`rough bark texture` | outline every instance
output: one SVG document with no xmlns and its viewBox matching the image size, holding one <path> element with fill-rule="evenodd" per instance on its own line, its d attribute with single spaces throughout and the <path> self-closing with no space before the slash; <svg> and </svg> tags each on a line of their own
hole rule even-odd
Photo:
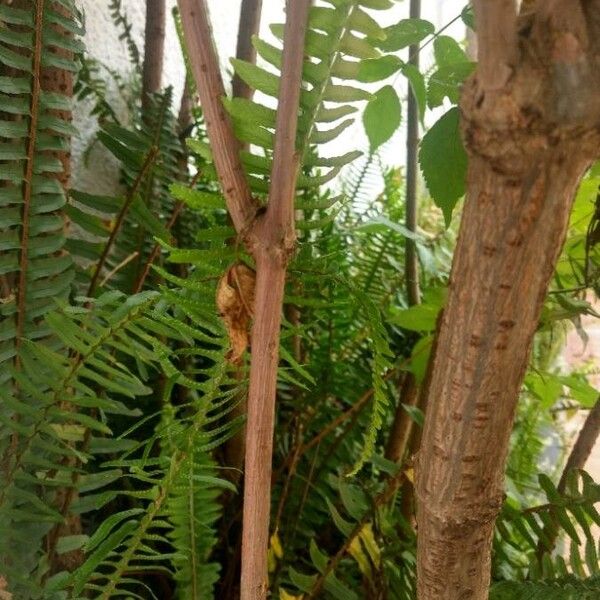
<svg viewBox="0 0 600 600">
<path fill-rule="evenodd" d="M 64 517 L 64 522 L 54 527 L 46 538 L 49 550 L 48 555 L 51 571 L 58 572 L 63 570 L 72 571 L 84 561 L 84 554 L 81 549 L 61 554 L 56 554 L 56 544 L 59 537 L 82 534 L 82 526 L 80 516 L 70 512 L 69 508 L 73 500 L 77 498 L 77 492 L 71 487 L 59 487 L 56 493 L 55 504 L 59 511 Z M 73 97 L 73 73 L 65 69 L 45 66 L 40 71 L 40 87 L 44 92 L 57 93 L 69 97 Z M 54 175 L 67 194 L 69 190 L 72 169 L 71 164 L 70 139 L 65 141 L 65 150 L 48 153 L 61 161 L 62 171 Z M 73 60 L 73 52 L 62 48 L 54 47 L 48 51 L 62 58 Z M 71 13 L 55 1 L 50 7 L 65 19 L 71 20 Z M 53 110 L 52 114 L 68 122 L 72 121 L 71 111 Z M 59 25 L 53 27 L 61 36 L 73 37 L 68 31 Z M 61 404 L 61 409 L 75 412 L 75 407 L 67 402 Z M 72 456 L 64 460 L 68 467 L 75 467 L 77 462 Z"/>
<path fill-rule="evenodd" d="M 447 305 L 443 314 L 428 393 L 429 405 L 417 468 L 418 568 L 418 592 L 420 600 L 486 600 L 490 578 L 490 549 L 495 519 L 503 499 L 503 473 L 514 413 L 544 297 L 565 237 L 571 205 L 578 183 L 600 147 L 599 2 L 555 0 L 538 4 L 537 11 L 518 24 L 512 0 L 476 1 L 480 62 L 476 75 L 467 82 L 462 98 L 463 133 L 469 155 L 468 192 L 453 264 Z"/>
<path fill-rule="evenodd" d="M 166 0 L 146 0 L 146 17 L 144 45 L 145 43 L 142 79 L 142 114 L 146 115 L 151 105 L 151 95 L 161 90 L 161 83 L 162 77 L 165 36 Z"/>
<path fill-rule="evenodd" d="M 252 36 L 258 34 L 260 26 L 262 4 L 262 0 L 242 0 L 238 33 L 236 54 L 237 58 L 253 63 L 256 61 L 256 50 L 252 44 Z M 232 83 L 232 96 L 239 97 L 250 99 L 253 94 L 253 90 L 235 73 Z"/>
</svg>

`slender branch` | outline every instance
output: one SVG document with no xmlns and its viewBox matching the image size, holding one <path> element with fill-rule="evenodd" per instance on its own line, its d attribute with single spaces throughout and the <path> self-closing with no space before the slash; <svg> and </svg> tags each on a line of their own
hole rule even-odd
<svg viewBox="0 0 600 600">
<path fill-rule="evenodd" d="M 256 60 L 256 50 L 252 43 L 252 37 L 258 34 L 260 26 L 262 4 L 262 0 L 242 0 L 238 33 L 236 54 L 237 58 L 254 64 Z M 236 74 L 234 74 L 232 85 L 232 96 L 250 99 L 253 94 L 252 88 L 247 84 Z"/>
<path fill-rule="evenodd" d="M 27 140 L 27 157 L 23 185 L 23 204 L 21 214 L 21 228 L 19 273 L 18 284 L 16 292 L 16 325 L 15 346 L 18 352 L 23 334 L 26 316 L 26 305 L 30 223 L 33 181 L 33 173 L 41 89 L 42 33 L 44 10 L 44 0 L 37 0 L 35 12 L 35 40 L 33 52 L 31 105 L 29 126 Z"/>
<path fill-rule="evenodd" d="M 409 85 L 407 107 L 407 136 L 406 141 L 407 157 L 406 176 L 405 225 L 409 231 L 416 232 L 418 216 L 417 182 L 418 166 L 419 122 L 418 106 L 416 98 Z M 405 409 L 404 405 L 415 405 L 418 398 L 418 390 L 414 376 L 408 372 L 403 383 L 400 396 L 386 450 L 386 457 L 397 462 L 403 458 L 408 442 L 413 423 L 411 416 Z M 418 256 L 415 241 L 407 237 L 405 241 L 405 276 L 407 299 L 409 306 L 419 304 L 421 300 Z M 419 69 L 419 45 L 412 45 L 409 50 L 409 63 Z M 409 15 L 411 19 L 419 19 L 421 12 L 421 0 L 411 0 Z"/>
<path fill-rule="evenodd" d="M 310 0 L 288 0 L 282 64 L 282 70 L 278 102 L 274 156 L 269 193 L 269 203 L 266 219 L 272 230 L 278 237 L 282 232 L 284 236 L 284 246 L 288 243 L 294 245 L 294 199 L 300 157 L 296 149 L 296 137 L 301 88 L 304 47 L 304 42 L 309 10 L 311 4 Z"/>
<path fill-rule="evenodd" d="M 402 460 L 405 454 L 408 444 L 413 426 L 413 420 L 405 408 L 405 406 L 416 406 L 418 399 L 418 390 L 414 376 L 408 372 L 405 376 L 400 389 L 399 399 L 385 452 L 385 457 L 391 461 L 398 462 Z"/>
<path fill-rule="evenodd" d="M 162 77 L 165 36 L 166 4 L 165 0 L 146 0 L 146 18 L 144 42 L 145 46 L 142 79 L 142 114 L 146 117 L 150 106 L 151 95 L 160 90 Z"/>
<path fill-rule="evenodd" d="M 223 106 L 221 100 L 225 93 L 207 10 L 206 0 L 178 0 L 189 57 L 204 114 L 206 126 L 216 169 L 233 223 L 238 234 L 243 234 L 254 219 L 257 208 L 244 173 L 239 154 L 239 144 L 234 135 L 231 121 Z"/>
<path fill-rule="evenodd" d="M 409 85 L 407 105 L 407 137 L 406 141 L 407 155 L 406 177 L 405 224 L 409 231 L 416 232 L 418 215 L 417 185 L 418 163 L 419 125 L 418 105 L 414 94 Z M 405 274 L 407 293 L 408 306 L 419 304 L 421 299 L 419 280 L 419 268 L 417 250 L 415 241 L 407 237 L 405 241 Z M 409 63 L 417 69 L 419 68 L 419 50 L 418 45 L 412 45 L 409 50 Z M 410 0 L 410 19 L 420 19 L 421 9 L 421 0 Z"/>
<path fill-rule="evenodd" d="M 478 56 L 479 62 L 477 71 L 479 83 L 484 90 L 494 90 L 503 87 L 512 73 L 513 68 L 516 63 L 518 52 L 517 29 L 517 13 L 515 0 L 474 0 L 473 4 L 477 24 Z"/>
<path fill-rule="evenodd" d="M 145 263 L 139 278 L 134 288 L 133 293 L 137 293 L 141 291 L 152 266 L 159 254 L 161 248 L 160 244 L 156 243 L 153 248 Z M 180 212 L 184 207 L 184 202 L 179 201 L 174 208 L 169 222 L 166 227 L 167 231 L 170 231 L 179 216 Z"/>
<path fill-rule="evenodd" d="M 105 264 L 113 245 L 131 205 L 135 198 L 142 181 L 152 164 L 158 152 L 158 148 L 154 145 L 146 156 L 141 168 L 136 177 L 132 186 L 128 192 L 122 207 L 119 212 L 109 237 L 103 249 L 101 256 L 97 263 L 86 295 L 91 298 L 95 292 L 101 272 Z"/>
</svg>

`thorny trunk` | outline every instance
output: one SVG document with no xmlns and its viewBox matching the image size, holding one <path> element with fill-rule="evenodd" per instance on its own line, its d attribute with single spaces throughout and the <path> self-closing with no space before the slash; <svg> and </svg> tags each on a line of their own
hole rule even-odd
<svg viewBox="0 0 600 600">
<path fill-rule="evenodd" d="M 571 205 L 578 183 L 600 147 L 599 49 L 600 3 L 596 0 L 570 2 L 559 0 L 537 4 L 537 11 L 518 24 L 512 0 L 475 1 L 480 59 L 477 73 L 465 86 L 462 103 L 464 137 L 470 157 L 467 198 L 453 264 L 447 305 L 444 310 L 428 390 L 429 405 L 417 468 L 418 566 L 419 600 L 487 600 L 490 577 L 490 549 L 495 519 L 503 499 L 504 467 L 515 409 L 545 294 L 565 237 Z"/>
</svg>

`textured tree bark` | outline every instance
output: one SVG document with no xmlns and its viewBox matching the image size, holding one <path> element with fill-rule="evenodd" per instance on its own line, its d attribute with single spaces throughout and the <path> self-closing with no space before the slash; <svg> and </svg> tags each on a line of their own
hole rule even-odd
<svg viewBox="0 0 600 600">
<path fill-rule="evenodd" d="M 447 305 L 443 313 L 428 391 L 429 404 L 417 468 L 418 572 L 418 596 L 420 600 L 486 600 L 490 578 L 490 549 L 495 519 L 503 500 L 503 474 L 513 418 L 543 300 L 565 237 L 571 205 L 578 183 L 600 147 L 599 48 L 600 20 L 598 16 L 599 2 L 555 0 L 537 5 L 537 11 L 519 24 L 512 0 L 475 1 L 481 63 L 474 77 L 466 83 L 462 101 L 463 133 L 469 155 L 468 192 L 453 264 Z"/>
<path fill-rule="evenodd" d="M 146 17 L 144 45 L 145 43 L 142 76 L 142 114 L 146 115 L 151 105 L 151 95 L 161 90 L 165 36 L 166 0 L 146 0 Z"/>
<path fill-rule="evenodd" d="M 77 492 L 73 488 L 65 486 L 56 489 L 55 505 L 64 518 L 64 522 L 54 527 L 47 536 L 48 555 L 51 572 L 58 572 L 63 570 L 72 571 L 84 561 L 84 555 L 82 549 L 60 554 L 56 554 L 56 544 L 59 537 L 82 534 L 82 526 L 80 516 L 71 513 L 69 509 L 70 505 L 77 496 Z M 44 92 L 57 93 L 72 98 L 73 94 L 73 74 L 69 70 L 45 66 L 40 70 L 40 87 Z M 63 150 L 49 153 L 60 161 L 63 170 L 55 175 L 67 195 L 70 187 L 71 164 L 70 139 L 66 139 Z M 72 19 L 71 13 L 64 7 L 54 1 L 50 7 L 68 21 Z M 73 52 L 62 48 L 54 47 L 49 51 L 61 58 L 73 60 Z M 71 111 L 59 110 L 53 110 L 52 114 L 68 122 L 72 120 Z M 59 25 L 55 25 L 54 29 L 63 36 L 73 37 L 68 31 Z M 65 401 L 60 407 L 64 410 L 76 412 L 75 406 Z M 65 460 L 66 466 L 71 468 L 76 466 L 77 461 L 71 457 Z M 65 218 L 65 227 L 69 226 Z"/>
</svg>

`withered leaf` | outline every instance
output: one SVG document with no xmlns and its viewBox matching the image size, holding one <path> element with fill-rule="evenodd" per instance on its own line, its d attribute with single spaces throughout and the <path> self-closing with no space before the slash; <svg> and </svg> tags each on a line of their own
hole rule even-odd
<svg viewBox="0 0 600 600">
<path fill-rule="evenodd" d="M 227 357 L 232 364 L 240 364 L 244 353 L 250 343 L 250 325 L 253 313 L 255 284 L 255 272 L 249 267 L 242 263 L 236 263 L 230 267 L 220 280 L 217 289 L 216 302 L 219 313 L 223 320 L 228 332 L 231 348 Z"/>
</svg>

